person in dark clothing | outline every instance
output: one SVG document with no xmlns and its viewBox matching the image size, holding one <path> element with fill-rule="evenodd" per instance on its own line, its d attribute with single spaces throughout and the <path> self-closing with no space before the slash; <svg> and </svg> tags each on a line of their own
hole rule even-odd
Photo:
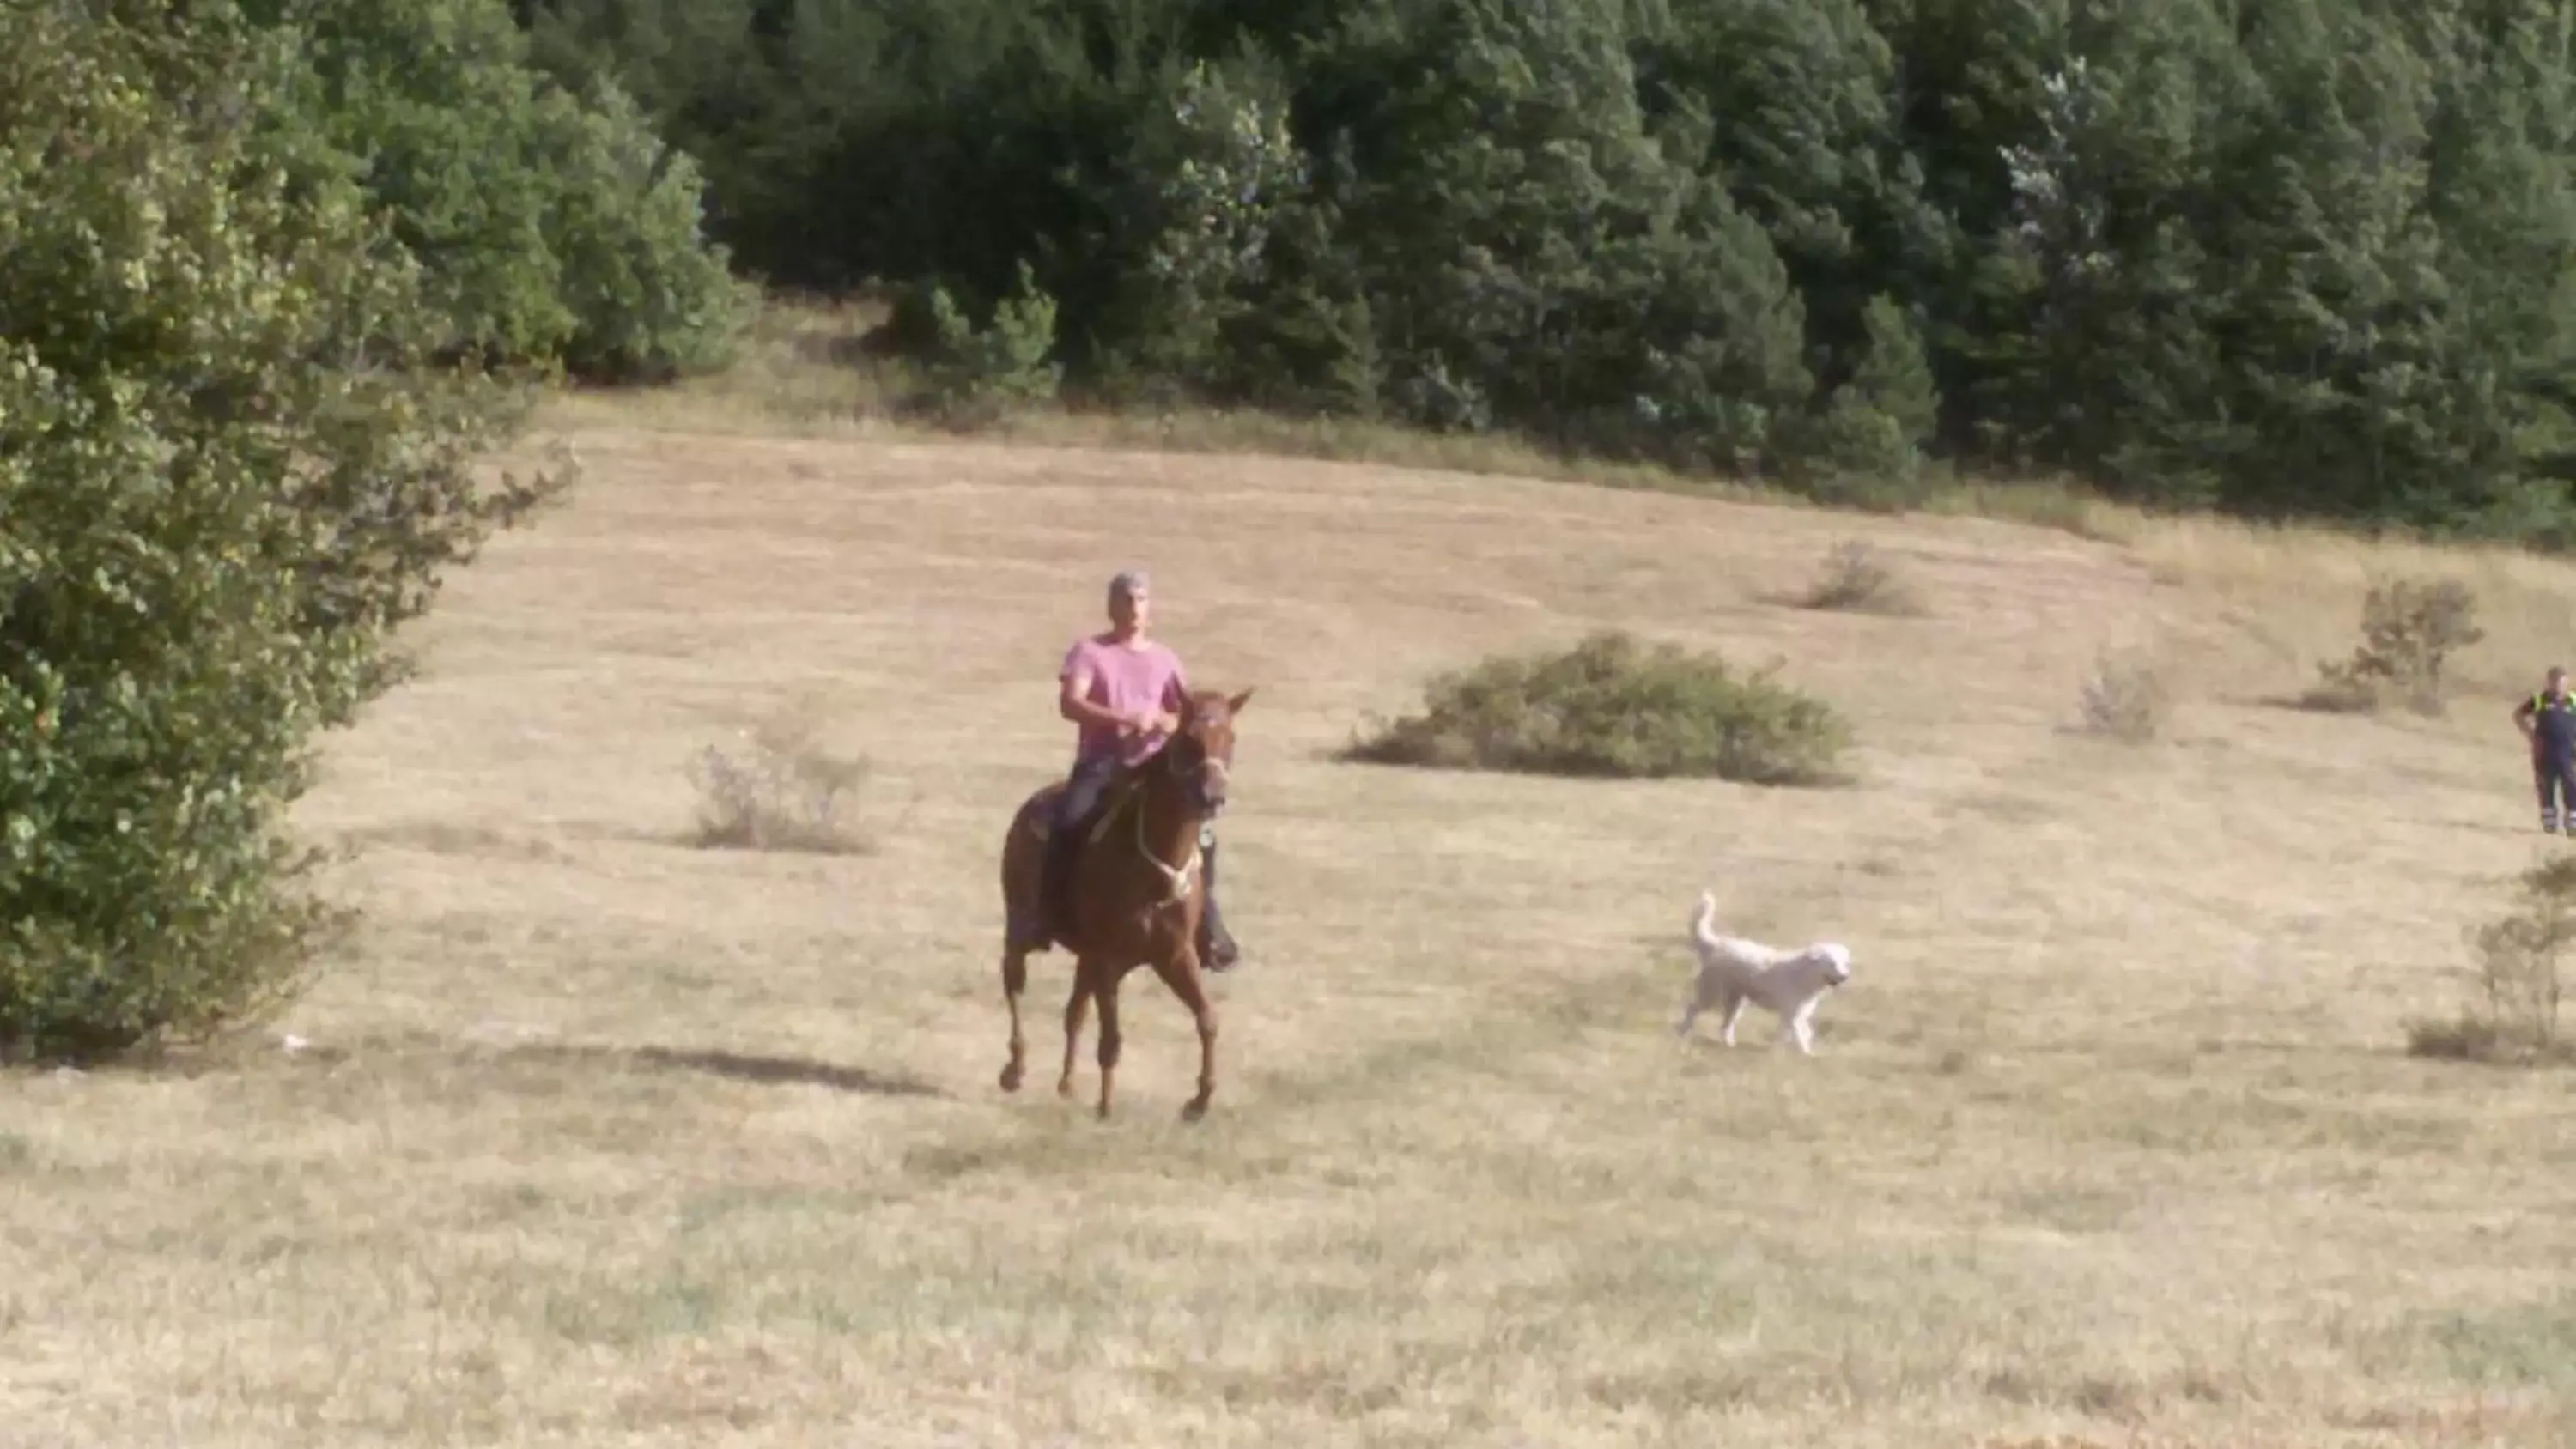
<svg viewBox="0 0 2576 1449">
<path fill-rule="evenodd" d="M 2512 716 L 2530 744 L 2543 832 L 2576 834 L 2576 699 L 2567 694 L 2565 668 L 2553 666 L 2547 673 L 2543 690 L 2518 703 Z"/>
</svg>

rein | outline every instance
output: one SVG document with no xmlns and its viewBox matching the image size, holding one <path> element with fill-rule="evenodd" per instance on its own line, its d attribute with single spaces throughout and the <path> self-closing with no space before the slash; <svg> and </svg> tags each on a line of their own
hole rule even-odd
<svg viewBox="0 0 2576 1449">
<path fill-rule="evenodd" d="M 1158 910 L 1178 905 L 1187 900 L 1192 888 L 1192 878 L 1203 860 L 1203 853 L 1199 845 L 1197 833 L 1193 832 L 1190 849 L 1183 863 L 1177 868 L 1167 863 L 1151 849 L 1145 834 L 1146 802 L 1140 797 L 1132 814 L 1136 824 L 1135 836 L 1138 852 L 1164 876 L 1167 886 L 1166 896 L 1152 908 Z"/>
<path fill-rule="evenodd" d="M 1166 883 L 1166 895 L 1150 909 L 1158 911 L 1179 905 L 1188 899 L 1193 888 L 1193 880 L 1204 860 L 1203 841 L 1207 818 L 1202 814 L 1193 819 L 1198 828 L 1191 833 L 1189 851 L 1178 867 L 1168 863 L 1153 850 L 1146 836 L 1149 786 L 1139 789 L 1133 802 L 1135 844 L 1139 854 L 1161 874 Z M 1185 773 L 1168 749 L 1156 763 L 1167 777 L 1178 781 Z M 1202 753 L 1198 769 L 1213 768 L 1221 779 L 1228 775 L 1225 764 Z"/>
<path fill-rule="evenodd" d="M 1138 854 L 1163 877 L 1166 887 L 1164 896 L 1146 909 L 1149 914 L 1182 904 L 1188 899 L 1203 861 L 1207 816 L 1198 815 L 1187 855 L 1177 867 L 1156 854 L 1147 836 L 1147 816 L 1152 785 L 1150 779 L 1138 779 L 1124 794 L 1124 800 L 1103 816 L 1088 834 L 1090 842 L 1097 845 L 1114 826 L 1119 812 L 1132 815 L 1134 843 Z M 1157 758 L 1152 769 L 1178 782 L 1186 773 L 1168 749 Z M 1231 775 L 1224 762 L 1202 754 L 1197 768 L 1214 770 L 1221 779 Z"/>
</svg>

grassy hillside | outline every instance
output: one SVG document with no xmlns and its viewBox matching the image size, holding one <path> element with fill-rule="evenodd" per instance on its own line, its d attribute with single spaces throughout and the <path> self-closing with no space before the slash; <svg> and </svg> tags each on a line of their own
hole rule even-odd
<svg viewBox="0 0 2576 1449">
<path fill-rule="evenodd" d="M 2505 710 L 2572 635 L 2576 571 L 2508 554 L 2408 553 L 2333 538 L 2101 513 L 2084 534 L 1967 516 L 1898 519 L 1368 463 L 1152 450 L 1078 420 L 961 441 L 840 413 L 857 383 L 771 359 L 770 372 L 558 407 L 587 472 L 564 512 L 494 544 L 420 633 L 426 671 L 336 742 L 305 827 L 364 848 L 342 883 L 371 913 L 362 953 L 339 968 L 223 1070 L 22 1077 L 0 1096 L 0 1319 L 13 1443 L 1059 1443 L 2278 1445 L 2564 1442 L 2575 1336 L 2564 1080 L 2407 1057 L 2405 1020 L 2456 1006 L 2463 941 L 2544 842 Z M 1188 1020 L 1146 977 L 1131 982 L 1118 1121 L 1045 1091 L 1066 963 L 1042 957 L 1032 991 L 1036 1090 L 1002 1097 L 995 851 L 1011 806 L 1064 757 L 1047 674 L 1118 565 L 1154 570 L 1165 631 L 1203 681 L 1261 689 L 1243 728 L 1225 888 L 1248 965 L 1222 981 L 1217 1109 L 1196 1129 L 1172 1121 L 1196 1066 Z M 1417 772 L 1334 762 L 1367 718 L 1411 709 L 1430 674 L 1607 627 L 1768 661 L 1854 721 L 1856 785 L 1823 791 Z M 2456 666 L 2464 696 L 2446 717 L 2327 715 L 2281 705 L 2351 647 L 2364 586 L 2386 569 L 2451 571 L 2475 587 L 2487 637 Z M 1850 941 L 1858 979 L 1823 1009 L 1817 1059 L 1779 1052 L 1756 1015 L 1736 1051 L 1674 1038 L 1691 898 L 1706 885 L 1741 932 Z M 692 759 L 797 716 L 816 755 L 861 760 L 856 848 L 832 854 L 697 849 Z M 2083 686 L 2106 650 L 2143 662 L 2169 707 L 2145 745 L 2081 730 Z M 1794 604 L 1849 541 L 1868 543 L 1918 606 L 1884 614 Z"/>
<path fill-rule="evenodd" d="M 828 299 L 774 293 L 749 313 L 732 365 L 643 392 L 617 387 L 585 387 L 557 397 L 550 418 L 557 427 L 632 426 L 712 434 L 849 439 L 950 439 L 967 436 L 1059 446 L 1137 448 L 1176 453 L 1267 454 L 1339 461 L 1385 462 L 1473 474 L 1567 481 L 1805 508 L 1817 506 L 1809 495 L 1753 482 L 1615 461 L 1537 445 L 1504 429 L 1483 434 L 1441 433 L 1385 421 L 1175 402 L 1159 407 L 1070 389 L 1043 404 L 943 415 L 920 363 L 893 353 L 884 340 L 892 305 L 868 296 Z M 2053 475 L 2017 476 L 2005 483 L 1989 472 L 1923 485 L 1916 512 L 2000 517 L 2108 539 L 2130 535 L 2143 515 Z"/>
</svg>

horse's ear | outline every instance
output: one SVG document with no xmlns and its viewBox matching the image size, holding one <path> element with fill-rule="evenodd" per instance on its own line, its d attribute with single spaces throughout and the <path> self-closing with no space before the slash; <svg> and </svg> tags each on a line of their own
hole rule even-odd
<svg viewBox="0 0 2576 1449">
<path fill-rule="evenodd" d="M 1258 687 L 1248 687 L 1241 692 L 1231 697 L 1228 702 L 1228 713 L 1232 714 L 1241 712 Z"/>
</svg>

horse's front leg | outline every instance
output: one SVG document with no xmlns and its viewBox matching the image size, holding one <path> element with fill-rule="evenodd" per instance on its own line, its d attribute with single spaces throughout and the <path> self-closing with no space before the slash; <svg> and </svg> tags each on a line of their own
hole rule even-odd
<svg viewBox="0 0 2576 1449">
<path fill-rule="evenodd" d="M 1064 1016 L 1065 1037 L 1062 1066 L 1058 1089 L 1060 1097 L 1070 1098 L 1073 1092 L 1076 1055 L 1095 984 L 1095 965 L 1090 958 L 1076 958 L 1073 981 Z"/>
<path fill-rule="evenodd" d="M 1200 1044 L 1201 1061 L 1196 1094 L 1182 1111 L 1183 1121 L 1199 1121 L 1208 1110 L 1215 1083 L 1215 1048 L 1218 1031 L 1217 1015 L 1207 993 L 1197 952 L 1186 937 L 1176 947 L 1156 956 L 1154 971 L 1192 1015 Z"/>
</svg>

